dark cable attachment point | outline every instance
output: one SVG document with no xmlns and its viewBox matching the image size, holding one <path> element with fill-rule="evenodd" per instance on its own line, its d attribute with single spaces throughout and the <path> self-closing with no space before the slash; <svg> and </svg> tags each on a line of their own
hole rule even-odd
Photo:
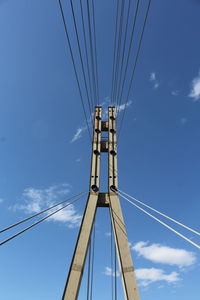
<svg viewBox="0 0 200 300">
<path fill-rule="evenodd" d="M 115 185 L 111 185 L 110 187 L 111 191 L 116 192 L 118 191 Z"/>
<path fill-rule="evenodd" d="M 115 129 L 110 129 L 110 132 L 114 134 L 115 133 L 116 133 Z"/>
<path fill-rule="evenodd" d="M 96 131 L 95 132 L 99 134 L 101 132 L 98 128 L 94 130 Z"/>
<path fill-rule="evenodd" d="M 91 187 L 94 192 L 98 192 L 99 190 L 100 189 L 96 186 L 98 185 L 92 185 Z"/>
<path fill-rule="evenodd" d="M 96 155 L 100 155 L 100 152 L 98 150 L 94 150 L 94 154 Z"/>
<path fill-rule="evenodd" d="M 115 150 L 111 150 L 110 153 L 111 155 L 115 156 L 117 154 Z"/>
</svg>

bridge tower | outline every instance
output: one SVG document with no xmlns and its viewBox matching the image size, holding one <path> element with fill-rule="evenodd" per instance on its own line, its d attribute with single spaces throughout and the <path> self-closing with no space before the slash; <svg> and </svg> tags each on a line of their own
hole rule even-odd
<svg viewBox="0 0 200 300">
<path fill-rule="evenodd" d="M 94 113 L 93 137 L 92 146 L 90 182 L 88 198 L 75 248 L 64 291 L 62 300 L 74 300 L 78 299 L 78 295 L 84 268 L 88 248 L 93 227 L 93 225 L 97 208 L 105 207 L 109 209 L 114 234 L 115 246 L 116 247 L 122 282 L 123 283 L 124 295 L 126 300 L 140 300 L 133 265 L 127 238 L 126 229 L 124 222 L 120 203 L 117 191 L 118 187 L 117 156 L 116 116 L 116 107 L 108 107 L 108 121 L 102 121 L 102 107 L 96 106 Z M 100 164 L 101 152 L 108 152 L 108 193 L 100 193 Z M 101 134 L 103 131 L 107 132 L 107 140 L 103 139 Z"/>
</svg>

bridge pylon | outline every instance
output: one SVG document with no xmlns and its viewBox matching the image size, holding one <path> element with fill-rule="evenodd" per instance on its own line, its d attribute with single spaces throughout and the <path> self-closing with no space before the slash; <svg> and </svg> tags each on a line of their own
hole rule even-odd
<svg viewBox="0 0 200 300">
<path fill-rule="evenodd" d="M 123 217 L 120 202 L 118 195 L 117 149 L 116 111 L 116 107 L 108 107 L 108 117 L 107 121 L 102 121 L 102 107 L 96 106 L 94 114 L 93 136 L 92 147 L 90 179 L 89 193 L 87 202 L 77 240 L 74 252 L 69 271 L 67 280 L 63 294 L 62 300 L 77 300 L 82 277 L 89 244 L 95 218 L 97 208 L 106 207 L 109 209 L 114 235 L 120 271 L 124 292 L 124 296 L 126 300 L 138 300 L 140 299 L 134 270 L 126 232 L 126 228 Z M 100 193 L 100 164 L 101 152 L 108 152 L 108 193 Z M 102 138 L 102 132 L 107 132 L 107 139 Z"/>
</svg>

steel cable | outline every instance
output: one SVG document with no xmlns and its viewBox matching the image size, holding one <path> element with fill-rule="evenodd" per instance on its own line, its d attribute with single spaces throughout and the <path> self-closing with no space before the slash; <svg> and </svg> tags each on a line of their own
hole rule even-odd
<svg viewBox="0 0 200 300">
<path fill-rule="evenodd" d="M 114 258 L 114 279 L 115 293 L 115 300 L 117 300 L 117 256 L 116 247 L 115 245 Z"/>
<path fill-rule="evenodd" d="M 84 17 L 83 9 L 82 0 L 80 0 L 81 15 L 83 30 L 84 43 L 85 49 L 86 58 L 87 68 L 88 73 L 89 85 L 90 93 L 92 101 L 92 107 L 93 105 L 92 109 L 94 109 L 95 104 L 93 96 L 91 81 L 90 68 L 89 64 L 88 51 L 87 44 L 86 33 Z"/>
<path fill-rule="evenodd" d="M 98 68 L 97 51 L 97 47 L 96 30 L 95 17 L 95 13 L 94 0 L 92 0 L 92 9 L 93 15 L 92 13 L 93 17 L 93 23 L 94 39 L 94 51 L 95 61 L 96 69 L 95 67 L 96 73 L 96 79 L 97 95 L 97 102 L 99 106 L 99 85 L 98 72 Z"/>
<path fill-rule="evenodd" d="M 58 206 L 75 198 L 86 193 L 87 192 L 83 192 L 79 193 L 79 194 L 62 201 L 43 210 L 37 213 L 26 218 L 19 221 L 18 222 L 11 225 L 1 230 L 0 229 L 0 233 L 2 233 L 8 230 L 25 222 L 37 216 L 41 215 L 41 214 L 50 210 Z"/>
<path fill-rule="evenodd" d="M 111 292 L 112 298 L 110 299 L 114 300 L 114 295 L 113 282 L 114 284 L 113 279 L 113 235 L 112 220 L 111 223 Z"/>
<path fill-rule="evenodd" d="M 141 0 L 137 0 L 137 2 L 134 16 L 133 20 L 133 24 L 131 34 L 130 42 L 129 44 L 127 57 L 126 62 L 124 75 L 122 83 L 122 87 L 118 103 L 118 106 L 122 105 L 121 104 L 123 92 L 125 84 L 128 68 L 130 58 L 131 54 L 131 50 L 132 48 L 133 42 L 135 31 L 136 22 L 138 14 L 139 7 L 140 1 Z"/>
<path fill-rule="evenodd" d="M 120 76 L 119 81 L 117 94 L 116 99 L 119 99 L 119 95 L 121 83 L 123 70 L 125 55 L 126 43 L 127 39 L 128 25 L 130 16 L 130 12 L 131 0 L 129 0 L 128 4 L 127 15 L 126 21 L 125 34 L 123 49 L 122 54 L 122 58 L 121 67 L 119 72 Z M 117 100 L 116 105 L 118 105 L 118 101 Z"/>
<path fill-rule="evenodd" d="M 185 240 L 189 243 L 196 247 L 196 248 L 200 249 L 200 245 L 197 244 L 179 232 L 174 229 L 170 226 L 168 225 L 164 222 L 159 219 L 142 208 L 133 202 L 131 201 L 122 194 L 119 192 L 118 192 L 120 196 L 137 208 L 142 211 L 149 216 L 165 227 L 169 229 L 169 230 L 173 232 Z"/>
<path fill-rule="evenodd" d="M 68 32 L 66 23 L 63 9 L 62 5 L 61 0 L 58 0 L 60 10 L 63 23 L 67 40 L 69 47 L 71 57 L 75 74 L 76 79 L 80 96 L 81 100 L 82 108 L 83 110 L 86 123 L 86 125 L 88 132 L 91 143 L 92 141 L 92 137 L 90 132 L 89 125 L 87 117 L 87 115 L 84 103 L 83 96 L 81 89 L 80 82 L 79 83 L 78 73 L 76 68 L 75 61 L 74 57 L 70 40 Z"/>
<path fill-rule="evenodd" d="M 115 31 L 114 46 L 113 62 L 112 74 L 112 78 L 111 93 L 111 104 L 113 104 L 113 96 L 114 80 L 115 69 L 116 51 L 117 37 L 117 33 L 118 29 L 117 31 L 118 25 L 117 27 L 118 23 L 119 9 L 119 0 L 117 2 L 116 22 L 115 23 Z"/>
<path fill-rule="evenodd" d="M 18 232 L 6 239 L 1 242 L 0 241 L 0 246 L 4 245 L 5 244 L 18 236 L 30 229 L 39 224 L 50 217 L 62 210 L 70 205 L 71 205 L 79 200 L 82 196 L 80 196 L 80 197 L 69 203 L 60 208 L 55 211 L 51 213 L 45 217 L 41 219 L 29 226 L 22 230 Z"/>
<path fill-rule="evenodd" d="M 175 223 L 192 232 L 200 236 L 200 232 L 197 231 L 185 225 L 180 222 L 179 222 L 163 213 L 162 213 L 159 211 L 155 209 L 141 201 L 135 198 L 119 189 L 118 189 L 120 192 L 134 200 L 144 206 L 155 212 L 169 220 Z"/>
<path fill-rule="evenodd" d="M 73 20 L 76 36 L 76 38 L 78 46 L 79 53 L 81 64 L 83 75 L 85 88 L 86 90 L 86 92 L 88 103 L 90 114 L 91 116 L 92 114 L 91 105 L 90 101 L 92 101 L 92 99 L 89 99 L 89 95 L 87 83 L 85 70 L 84 65 L 82 54 L 80 41 L 79 36 L 76 20 L 74 9 L 73 3 L 72 0 L 70 0 L 71 8 L 72 12 Z"/>
<path fill-rule="evenodd" d="M 97 90 L 95 74 L 94 61 L 94 53 L 92 39 L 92 33 L 91 24 L 90 11 L 89 0 L 87 0 L 87 16 L 88 20 L 89 34 L 89 40 L 90 48 L 91 60 L 92 70 L 93 86 L 95 102 L 95 106 L 96 105 L 98 104 L 97 99 L 98 99 L 97 96 Z"/>
<path fill-rule="evenodd" d="M 115 67 L 115 77 L 114 90 L 113 94 L 114 104 L 116 104 L 116 95 L 117 91 L 118 77 L 118 72 L 120 59 L 121 47 L 122 42 L 123 26 L 124 12 L 125 0 L 122 0 L 121 12 L 120 19 L 119 34 L 117 50 L 116 69 Z"/>
<path fill-rule="evenodd" d="M 145 29 L 147 22 L 148 15 L 149 13 L 150 7 L 152 0 L 149 0 L 148 6 L 147 8 L 144 22 L 141 35 L 139 42 L 139 46 L 138 47 L 136 56 L 135 61 L 131 78 L 129 86 L 128 93 L 125 103 L 125 107 L 124 108 L 122 117 L 119 129 L 118 138 L 119 139 L 120 134 L 124 119 L 127 106 L 127 103 L 129 98 L 132 85 L 133 79 L 134 77 L 137 64 L 140 52 L 143 38 Z"/>
</svg>

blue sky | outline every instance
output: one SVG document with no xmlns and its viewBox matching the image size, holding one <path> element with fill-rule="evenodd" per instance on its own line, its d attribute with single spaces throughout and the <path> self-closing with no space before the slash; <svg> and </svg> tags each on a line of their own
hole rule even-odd
<svg viewBox="0 0 200 300">
<path fill-rule="evenodd" d="M 88 189 L 90 162 L 90 147 L 76 83 L 59 11 L 57 0 L 17 0 L 0 0 L 0 199 L 0 224 L 2 228 L 56 201 Z M 199 52 L 200 4 L 198 0 L 153 0 L 137 70 L 122 133 L 118 144 L 119 186 L 126 192 L 190 226 L 199 230 L 200 192 L 199 180 L 200 176 L 200 65 Z M 0 299 L 7 300 L 52 300 L 61 298 L 78 231 L 78 226 L 86 201 L 86 197 L 63 213 L 31 230 L 0 248 Z M 149 218 L 121 198 L 122 206 L 142 300 L 165 299 L 177 300 L 197 299 L 199 292 L 199 251 Z M 96 1 L 100 95 L 100 102 L 104 104 L 104 110 L 110 97 L 113 41 L 114 11 L 114 1 Z M 110 299 L 110 224 L 107 209 L 99 209 L 96 222 L 96 249 L 94 291 L 96 299 Z M 65 10 L 72 38 L 73 34 L 69 6 L 65 5 Z M 184 234 L 200 245 L 200 238 L 182 229 Z M 79 299 L 86 299 L 84 276 Z M 123 299 L 122 294 L 121 282 L 118 276 L 119 299 Z M 102 190 L 106 191 L 107 180 L 102 176 Z M 1 234 L 1 239 L 5 238 L 8 234 Z M 106 174 L 105 168 L 101 173 Z"/>
</svg>

